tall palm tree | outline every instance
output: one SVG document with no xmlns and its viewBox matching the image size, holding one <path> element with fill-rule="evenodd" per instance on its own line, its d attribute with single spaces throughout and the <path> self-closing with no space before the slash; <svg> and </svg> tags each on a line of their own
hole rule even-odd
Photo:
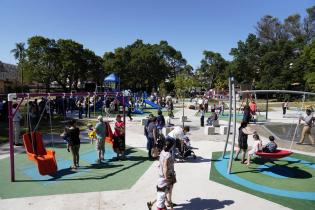
<svg viewBox="0 0 315 210">
<path fill-rule="evenodd" d="M 12 52 L 13 54 L 15 58 L 15 59 L 19 61 L 19 65 L 21 72 L 21 84 L 23 88 L 23 68 L 22 64 L 24 61 L 26 55 L 25 44 L 26 43 L 20 42 L 20 43 L 16 43 L 15 46 L 16 48 L 11 50 L 11 54 Z"/>
</svg>

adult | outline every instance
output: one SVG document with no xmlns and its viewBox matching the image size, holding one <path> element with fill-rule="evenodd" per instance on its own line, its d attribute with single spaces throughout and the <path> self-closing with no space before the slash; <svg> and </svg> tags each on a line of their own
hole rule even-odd
<svg viewBox="0 0 315 210">
<path fill-rule="evenodd" d="M 77 169 L 79 166 L 79 155 L 80 143 L 80 139 L 79 134 L 80 136 L 80 131 L 78 127 L 76 126 L 76 122 L 75 120 L 71 120 L 69 123 L 69 129 L 68 129 L 66 134 L 66 138 L 68 138 L 68 142 L 69 148 L 71 152 L 73 159 L 73 165 L 70 167 L 73 169 Z"/>
<path fill-rule="evenodd" d="M 245 157 L 248 147 L 248 142 L 247 144 L 248 136 L 249 135 L 251 135 L 256 133 L 256 132 L 251 130 L 251 129 L 247 127 L 248 123 L 243 121 L 240 126 L 239 128 L 238 145 L 238 150 L 234 159 L 235 161 L 239 160 L 238 157 L 239 154 L 242 150 L 242 156 L 241 163 L 245 163 Z"/>
<path fill-rule="evenodd" d="M 201 110 L 201 107 L 203 107 L 203 98 L 200 97 L 198 100 L 198 112 L 202 111 Z"/>
<path fill-rule="evenodd" d="M 114 129 L 115 130 L 114 133 L 113 137 L 114 139 L 113 148 L 114 150 L 117 154 L 117 160 L 121 160 L 125 158 L 124 156 L 125 148 L 125 125 L 122 119 L 121 115 L 117 115 Z"/>
<path fill-rule="evenodd" d="M 38 112 L 36 110 L 36 106 L 34 106 L 33 102 L 29 102 L 30 106 L 29 104 L 30 108 L 29 106 L 29 120 L 28 118 L 29 123 L 28 124 L 29 128 L 29 132 L 35 131 L 34 130 L 37 124 L 38 120 Z"/>
<path fill-rule="evenodd" d="M 84 100 L 85 99 L 80 99 L 82 98 L 78 99 L 77 103 L 76 104 L 78 108 L 79 114 L 79 119 L 82 119 L 83 109 L 85 105 Z"/>
<path fill-rule="evenodd" d="M 252 99 L 249 105 L 250 109 L 250 111 L 251 121 L 252 119 L 254 123 L 256 123 L 257 117 L 256 113 L 257 109 L 257 105 L 253 99 Z"/>
<path fill-rule="evenodd" d="M 85 107 L 85 117 L 88 118 L 86 117 L 90 118 L 90 98 L 88 95 L 85 99 L 85 105 L 84 103 Z"/>
<path fill-rule="evenodd" d="M 224 108 L 225 105 L 223 101 L 222 100 L 221 104 L 220 108 L 221 107 L 219 115 L 220 113 L 223 117 L 224 114 L 224 112 L 225 106 Z"/>
<path fill-rule="evenodd" d="M 176 182 L 176 176 L 174 168 L 174 161 L 172 157 L 170 152 L 174 146 L 174 141 L 166 140 L 164 147 L 160 154 L 159 163 L 159 179 L 158 183 L 164 187 L 166 185 L 165 189 L 161 189 L 166 193 L 167 201 L 167 206 L 171 207 L 171 208 L 176 205 L 172 201 L 172 193 L 173 187 Z M 165 199 L 159 199 L 158 195 L 157 202 L 157 207 L 161 209 L 162 209 L 166 206 L 164 206 Z M 159 191 L 159 187 L 158 185 L 158 189 Z"/>
<path fill-rule="evenodd" d="M 215 121 L 218 120 L 218 116 L 214 109 L 212 109 L 211 112 L 212 114 L 208 117 L 207 121 L 207 125 L 208 125 L 212 126 Z"/>
<path fill-rule="evenodd" d="M 174 142 L 171 153 L 172 153 L 172 157 L 174 161 L 175 159 L 175 153 L 176 147 L 177 145 L 181 147 L 182 149 L 183 145 L 184 138 L 186 134 L 190 130 L 188 126 L 186 126 L 183 128 L 179 126 L 175 126 L 173 130 L 166 136 L 166 140 Z"/>
<path fill-rule="evenodd" d="M 165 119 L 161 110 L 159 109 L 157 113 L 158 114 L 157 119 L 157 127 L 158 131 L 161 131 L 165 125 L 166 124 Z"/>
<path fill-rule="evenodd" d="M 245 105 L 243 111 L 243 120 L 242 121 L 247 123 L 247 125 L 250 121 L 251 117 L 251 113 L 249 105 Z"/>
<path fill-rule="evenodd" d="M 173 118 L 174 117 L 173 110 L 174 108 L 172 99 L 171 98 L 168 102 L 168 115 Z"/>
<path fill-rule="evenodd" d="M 311 130 L 314 124 L 315 118 L 310 114 L 312 113 L 311 109 L 306 109 L 306 116 L 303 116 L 299 118 L 299 123 L 300 125 L 301 121 L 304 121 L 304 124 L 302 132 L 300 141 L 296 144 L 303 144 L 305 139 L 305 136 L 308 136 L 313 145 L 314 143 L 315 145 L 315 141 L 312 135 L 311 134 Z"/>
<path fill-rule="evenodd" d="M 282 103 L 283 115 L 286 115 L 286 112 L 288 108 L 288 100 L 287 99 Z"/>
<path fill-rule="evenodd" d="M 97 162 L 100 163 L 106 159 L 104 159 L 105 149 L 105 143 L 106 131 L 105 123 L 103 121 L 103 117 L 99 115 L 97 119 L 98 121 L 95 127 L 96 137 L 96 149 L 98 157 L 98 158 Z"/>
<path fill-rule="evenodd" d="M 128 116 L 130 121 L 134 120 L 133 119 L 131 115 L 133 107 L 134 107 L 131 97 L 130 100 L 128 102 L 128 107 L 127 116 Z"/>
<path fill-rule="evenodd" d="M 110 117 L 110 107 L 111 101 L 109 97 L 106 97 L 105 104 L 105 111 L 104 109 L 105 113 L 105 117 Z"/>
<path fill-rule="evenodd" d="M 17 108 L 18 104 L 14 103 L 16 104 L 13 104 L 12 114 L 16 113 L 15 114 L 13 118 L 13 125 L 14 139 L 14 143 L 17 147 L 18 146 L 22 145 L 22 142 L 20 136 L 20 121 L 22 118 L 22 117 L 18 109 Z"/>
<path fill-rule="evenodd" d="M 262 150 L 264 151 L 262 152 L 270 153 L 275 152 L 277 148 L 277 144 L 273 141 L 275 140 L 274 136 L 269 136 L 269 140 L 271 140 L 266 144 L 268 145 L 264 146 Z"/>
<path fill-rule="evenodd" d="M 151 120 L 154 116 L 153 114 L 149 114 L 148 118 L 145 123 L 144 128 L 144 134 L 148 140 L 148 129 L 147 129 L 149 124 Z"/>
<path fill-rule="evenodd" d="M 204 121 L 205 113 L 203 105 L 200 109 L 200 126 L 203 127 L 204 127 Z"/>
<path fill-rule="evenodd" d="M 147 127 L 148 138 L 147 146 L 148 152 L 148 156 L 149 160 L 154 160 L 155 157 L 153 157 L 151 152 L 153 148 L 157 145 L 157 137 L 158 133 L 157 128 L 157 119 L 156 117 L 152 117 Z"/>
<path fill-rule="evenodd" d="M 207 114 L 208 110 L 208 109 L 209 103 L 208 105 L 209 101 L 208 97 L 205 97 L 204 102 L 204 110 Z"/>
</svg>

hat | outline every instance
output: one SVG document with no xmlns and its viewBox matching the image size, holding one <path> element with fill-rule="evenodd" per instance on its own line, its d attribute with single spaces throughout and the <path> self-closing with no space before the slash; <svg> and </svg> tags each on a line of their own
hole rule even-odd
<svg viewBox="0 0 315 210">
<path fill-rule="evenodd" d="M 103 121 L 103 116 L 99 115 L 97 118 L 98 119 L 96 120 Z"/>
</svg>

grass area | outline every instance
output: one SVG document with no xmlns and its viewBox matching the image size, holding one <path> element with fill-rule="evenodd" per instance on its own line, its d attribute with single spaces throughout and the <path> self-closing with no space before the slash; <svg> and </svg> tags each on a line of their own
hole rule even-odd
<svg viewBox="0 0 315 210">
<path fill-rule="evenodd" d="M 232 175 L 225 175 L 228 176 L 232 176 L 229 179 L 221 174 L 218 170 L 217 164 L 221 161 L 222 152 L 216 152 L 212 154 L 212 160 L 210 176 L 210 180 L 212 180 L 230 187 L 246 192 L 271 201 L 290 208 L 299 210 L 306 209 L 312 209 L 315 205 L 315 201 L 312 200 L 292 198 L 268 193 L 261 191 L 262 187 L 257 188 L 255 190 L 244 185 L 242 185 L 236 182 L 234 177 L 235 175 L 240 178 L 260 186 L 274 188 L 281 190 L 284 190 L 300 192 L 311 192 L 315 193 L 315 174 L 314 167 L 315 159 L 314 157 L 298 154 L 293 154 L 287 159 L 278 160 L 273 163 L 269 163 L 257 158 L 249 168 L 239 162 L 233 162 Z M 269 167 L 264 171 L 272 173 L 271 175 L 262 172 L 260 167 L 265 167 Z M 227 173 L 225 169 L 224 174 Z"/>
<path fill-rule="evenodd" d="M 36 196 L 59 194 L 75 193 L 104 191 L 128 189 L 133 186 L 136 182 L 150 166 L 152 162 L 147 160 L 146 153 L 135 148 L 127 148 L 126 152 L 127 160 L 123 161 L 114 161 L 115 154 L 112 150 L 111 145 L 106 144 L 106 149 L 105 156 L 106 162 L 101 164 L 95 164 L 96 156 L 95 145 L 87 144 L 81 144 L 80 151 L 80 168 L 74 171 L 69 168 L 72 162 L 71 154 L 66 151 L 65 144 L 60 144 L 53 148 L 56 152 L 56 156 L 58 168 L 58 172 L 53 176 L 42 176 L 38 173 L 37 166 L 31 161 L 26 158 L 26 154 L 22 153 L 15 156 L 15 165 L 16 182 L 10 182 L 9 165 L 9 158 L 0 160 L 0 170 L 4 172 L 0 177 L 0 196 L 2 199 L 9 198 Z"/>
</svg>

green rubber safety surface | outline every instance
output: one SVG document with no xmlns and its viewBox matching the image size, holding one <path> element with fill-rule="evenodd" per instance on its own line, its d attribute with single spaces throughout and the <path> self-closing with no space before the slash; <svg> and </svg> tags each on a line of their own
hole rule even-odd
<svg viewBox="0 0 315 210">
<path fill-rule="evenodd" d="M 100 164 L 96 163 L 97 155 L 95 149 L 95 145 L 87 144 L 81 144 L 80 151 L 80 168 L 76 170 L 69 169 L 72 164 L 72 155 L 66 151 L 65 144 L 58 144 L 53 148 L 56 152 L 58 170 L 56 174 L 52 176 L 41 176 L 38 172 L 36 164 L 28 159 L 25 153 L 15 155 L 15 182 L 10 182 L 10 171 L 9 158 L 0 160 L 0 168 L 1 172 L 0 181 L 0 195 L 1 199 L 10 198 L 61 194 L 104 191 L 128 189 L 131 188 L 150 166 L 152 162 L 148 160 L 146 152 L 140 150 L 135 148 L 126 147 L 126 160 L 122 161 L 117 161 L 112 158 L 116 156 L 110 145 L 106 143 L 105 162 Z"/>
<path fill-rule="evenodd" d="M 255 158 L 250 166 L 247 166 L 239 161 L 233 161 L 232 170 L 232 174 L 227 174 L 227 168 L 228 158 L 222 159 L 222 152 L 214 152 L 212 155 L 212 159 L 210 175 L 210 180 L 214 181 L 239 190 L 246 192 L 271 201 L 293 209 L 313 209 L 315 205 L 315 157 L 308 156 L 296 153 L 288 157 L 271 162 L 270 160 Z"/>
</svg>

